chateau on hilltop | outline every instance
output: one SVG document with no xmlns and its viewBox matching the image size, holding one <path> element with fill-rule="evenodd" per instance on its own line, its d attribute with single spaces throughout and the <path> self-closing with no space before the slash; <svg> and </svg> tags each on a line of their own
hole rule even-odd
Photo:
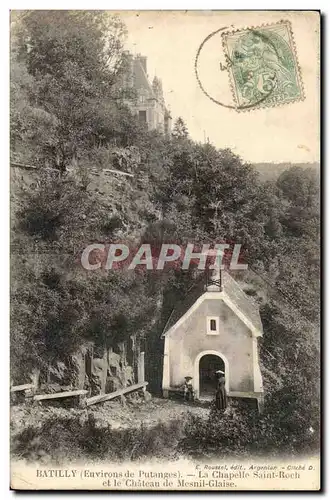
<svg viewBox="0 0 330 500">
<path fill-rule="evenodd" d="M 147 124 L 149 130 L 157 130 L 167 135 L 171 133 L 171 116 L 169 111 L 166 107 L 163 95 L 162 83 L 160 79 L 155 76 L 151 84 L 148 78 L 147 67 L 147 57 L 140 55 L 133 56 L 131 53 L 127 52 L 126 55 L 128 63 L 128 70 L 125 78 L 124 85 L 128 88 L 132 88 L 136 93 L 136 98 L 128 103 L 133 112 L 137 113 L 140 121 Z"/>
</svg>

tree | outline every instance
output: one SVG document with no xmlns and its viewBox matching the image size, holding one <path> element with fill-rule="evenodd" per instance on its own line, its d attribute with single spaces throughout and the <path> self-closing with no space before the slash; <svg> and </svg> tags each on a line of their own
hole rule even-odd
<svg viewBox="0 0 330 500">
<path fill-rule="evenodd" d="M 86 189 L 80 182 L 76 172 L 61 175 L 53 171 L 39 174 L 38 182 L 32 185 L 25 192 L 20 194 L 16 211 L 12 239 L 11 334 L 11 359 L 14 378 L 26 377 L 33 366 L 44 368 L 54 360 L 64 360 L 86 341 L 92 341 L 97 347 L 112 346 L 134 334 L 146 333 L 150 327 L 150 316 L 157 307 L 158 293 L 151 289 L 149 276 L 143 273 L 100 270 L 96 272 L 84 270 L 80 262 L 81 252 L 91 242 L 107 243 L 128 237 L 133 243 L 132 234 L 142 220 L 147 206 L 148 196 L 146 192 L 141 192 L 128 183 L 121 185 L 121 189 L 109 183 L 109 191 L 105 194 L 100 194 L 97 189 Z M 136 244 L 140 240 L 136 235 Z"/>
<path fill-rule="evenodd" d="M 125 69 L 125 61 L 123 55 L 123 45 L 126 33 L 123 23 L 115 16 L 103 11 L 30 11 L 14 22 L 12 49 L 14 64 L 12 68 L 12 84 L 16 90 L 13 95 L 12 102 L 13 127 L 12 146 L 19 152 L 21 142 L 27 141 L 29 135 L 33 134 L 30 143 L 35 141 L 38 146 L 33 163 L 47 164 L 64 172 L 73 159 L 77 158 L 87 149 L 95 145 L 100 146 L 117 139 L 117 145 L 127 145 L 128 138 L 136 133 L 134 129 L 135 120 L 124 103 L 119 84 L 121 74 Z M 36 133 L 46 128 L 47 124 L 52 125 L 48 133 Z M 19 79 L 23 73 L 24 79 Z"/>
<path fill-rule="evenodd" d="M 172 136 L 177 139 L 187 139 L 188 137 L 188 130 L 184 121 L 182 118 L 183 117 L 178 117 L 174 125 Z"/>
<path fill-rule="evenodd" d="M 320 190 L 320 181 L 318 173 L 313 169 L 305 169 L 296 166 L 290 168 L 282 173 L 277 181 L 277 187 L 279 188 L 281 197 L 285 208 L 284 210 L 282 223 L 288 235 L 295 237 L 306 236 L 317 241 L 319 237 L 319 224 L 320 202 L 319 194 Z"/>
</svg>

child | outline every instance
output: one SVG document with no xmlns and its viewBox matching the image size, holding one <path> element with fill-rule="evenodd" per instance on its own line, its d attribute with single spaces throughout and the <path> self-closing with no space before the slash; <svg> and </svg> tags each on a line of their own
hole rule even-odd
<svg viewBox="0 0 330 500">
<path fill-rule="evenodd" d="M 187 401 L 193 401 L 194 399 L 194 393 L 192 381 L 193 380 L 192 377 L 188 376 L 185 377 L 184 390 L 184 400 Z"/>
</svg>

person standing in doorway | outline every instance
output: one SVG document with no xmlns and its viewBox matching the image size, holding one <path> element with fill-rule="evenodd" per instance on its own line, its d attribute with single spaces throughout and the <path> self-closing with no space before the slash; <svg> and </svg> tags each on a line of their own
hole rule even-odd
<svg viewBox="0 0 330 500">
<path fill-rule="evenodd" d="M 219 371 L 216 371 L 217 384 L 216 395 L 216 408 L 219 410 L 225 410 L 227 407 L 227 395 L 225 387 L 225 373 L 221 370 L 217 370 Z"/>
</svg>

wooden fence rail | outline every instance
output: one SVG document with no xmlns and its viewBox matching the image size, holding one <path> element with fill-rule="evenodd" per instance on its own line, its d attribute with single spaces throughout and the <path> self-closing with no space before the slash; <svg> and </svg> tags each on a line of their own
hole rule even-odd
<svg viewBox="0 0 330 500">
<path fill-rule="evenodd" d="M 149 383 L 144 381 L 139 383 L 120 389 L 111 393 L 106 394 L 102 394 L 88 398 L 86 398 L 88 391 L 83 389 L 45 394 L 34 395 L 33 398 L 34 401 L 43 401 L 68 398 L 75 397 L 79 397 L 79 406 L 88 406 L 110 400 L 138 390 L 144 390 Z M 35 384 L 24 384 L 23 385 L 11 387 L 10 391 L 13 393 L 21 391 L 26 391 L 35 389 Z M 31 396 L 34 394 L 32 392 Z"/>
<path fill-rule="evenodd" d="M 24 385 L 13 386 L 10 388 L 10 392 L 12 393 L 14 392 L 30 390 L 35 388 L 35 385 L 33 384 L 22 384 Z"/>
<path fill-rule="evenodd" d="M 107 394 L 98 395 L 87 399 L 86 403 L 88 407 L 89 406 L 98 403 L 110 400 L 140 389 L 144 389 L 148 384 L 148 382 L 144 382 L 136 384 L 118 390 L 114 392 Z"/>
<path fill-rule="evenodd" d="M 88 392 L 87 390 L 75 390 L 73 391 L 69 391 L 61 392 L 46 394 L 38 395 L 34 396 L 34 400 L 37 401 L 55 399 L 71 397 L 78 396 L 83 396 L 89 393 Z"/>
</svg>

